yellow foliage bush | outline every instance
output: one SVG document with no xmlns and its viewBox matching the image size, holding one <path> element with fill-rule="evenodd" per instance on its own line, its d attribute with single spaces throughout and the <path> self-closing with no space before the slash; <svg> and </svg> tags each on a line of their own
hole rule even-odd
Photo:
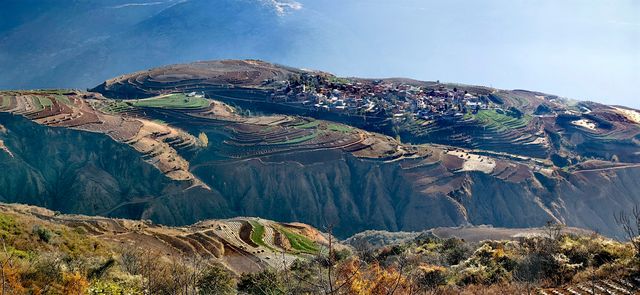
<svg viewBox="0 0 640 295">
<path fill-rule="evenodd" d="M 65 294 L 73 295 L 77 295 L 86 294 L 89 286 L 89 283 L 85 277 L 78 272 L 70 273 L 65 272 L 63 275 L 63 285 Z"/>
<path fill-rule="evenodd" d="M 338 285 L 346 283 L 349 285 L 348 294 L 359 295 L 366 295 L 370 294 L 374 295 L 393 294 L 408 294 L 411 287 L 408 279 L 404 276 L 395 268 L 383 268 L 377 263 L 373 263 L 364 267 L 361 266 L 359 261 L 351 260 L 343 265 L 340 271 L 343 277 L 342 281 L 338 281 Z"/>
<path fill-rule="evenodd" d="M 209 143 L 209 140 L 207 135 L 203 132 L 201 132 L 198 136 L 199 141 L 202 147 L 207 147 Z"/>
<path fill-rule="evenodd" d="M 4 282 L 5 283 L 0 285 L 0 290 L 2 294 L 21 294 L 25 292 L 25 288 L 22 285 L 20 278 L 20 269 L 11 261 L 7 260 L 3 260 L 2 270 Z"/>
</svg>

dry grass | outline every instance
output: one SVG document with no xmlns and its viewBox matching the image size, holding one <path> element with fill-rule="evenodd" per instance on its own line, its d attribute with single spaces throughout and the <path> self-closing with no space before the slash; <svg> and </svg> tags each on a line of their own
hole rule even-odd
<svg viewBox="0 0 640 295">
<path fill-rule="evenodd" d="M 580 120 L 572 121 L 571 123 L 574 125 L 588 129 L 593 130 L 595 130 L 597 127 L 596 123 L 592 121 L 586 119 L 582 119 Z"/>
<path fill-rule="evenodd" d="M 637 124 L 640 124 L 640 112 L 639 112 L 635 110 L 626 109 L 622 108 L 614 107 L 614 109 L 625 117 L 630 121 Z"/>
</svg>

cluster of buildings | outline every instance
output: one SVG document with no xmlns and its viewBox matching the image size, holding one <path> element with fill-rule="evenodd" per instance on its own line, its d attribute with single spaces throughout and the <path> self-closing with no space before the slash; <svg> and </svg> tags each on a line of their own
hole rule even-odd
<svg viewBox="0 0 640 295">
<path fill-rule="evenodd" d="M 286 83 L 273 94 L 271 101 L 276 103 L 297 104 L 306 108 L 314 108 L 322 111 L 343 113 L 351 115 L 404 118 L 408 116 L 428 120 L 438 116 L 463 116 L 468 112 L 474 112 L 491 107 L 491 103 L 487 96 L 470 93 L 456 88 L 449 88 L 445 85 L 437 83 L 427 86 L 418 86 L 402 82 L 383 80 L 357 80 L 327 81 L 320 78 L 303 80 Z"/>
<path fill-rule="evenodd" d="M 205 94 L 204 91 L 200 93 L 198 93 L 194 91 L 192 92 L 191 92 L 184 94 L 188 97 L 195 98 L 205 98 Z"/>
</svg>

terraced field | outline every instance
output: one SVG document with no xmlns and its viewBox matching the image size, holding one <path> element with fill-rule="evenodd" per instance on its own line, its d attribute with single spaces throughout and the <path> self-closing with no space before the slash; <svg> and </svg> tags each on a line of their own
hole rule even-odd
<svg viewBox="0 0 640 295">
<path fill-rule="evenodd" d="M 623 151 L 615 156 L 624 162 L 640 162 L 640 153 L 636 153 L 640 126 L 636 123 L 637 115 L 636 110 L 628 110 L 586 102 L 577 102 L 544 93 L 522 90 L 504 90 L 464 85 L 456 86 L 481 97 L 490 103 L 489 109 L 483 109 L 474 114 L 440 114 L 429 120 L 417 119 L 400 126 L 399 132 L 393 132 L 389 122 L 356 123 L 356 116 L 327 115 L 326 119 L 341 122 L 351 122 L 364 129 L 400 136 L 403 141 L 415 144 L 438 144 L 470 149 L 477 149 L 547 159 L 557 154 L 567 158 L 592 157 L 608 160 L 614 156 L 610 151 L 614 145 L 621 146 Z M 226 60 L 167 66 L 121 76 L 107 81 L 93 90 L 109 96 L 123 98 L 157 97 L 174 92 L 203 92 L 212 98 L 239 104 L 252 110 L 319 117 L 308 110 L 301 112 L 294 107 L 268 106 L 269 97 L 293 75 L 309 74 L 326 77 L 334 83 L 348 83 L 343 87 L 349 87 L 349 83 L 356 83 L 358 79 L 342 79 L 326 73 L 295 69 L 258 61 L 232 61 Z M 276 142 L 280 144 L 301 144 L 311 143 L 322 134 L 309 133 Z M 593 130 L 564 124 L 561 117 L 566 114 L 574 114 L 574 121 L 584 120 L 595 123 Z M 326 131 L 352 133 L 349 126 L 338 124 L 328 124 Z M 429 83 L 404 79 L 383 79 L 391 83 L 406 83 L 419 86 L 434 85 Z M 316 129 L 319 122 L 310 121 L 298 127 L 304 129 Z M 584 143 L 572 144 L 576 139 L 575 133 L 585 137 Z M 547 111 L 538 114 L 539 107 Z M 375 157 L 386 159 L 386 154 Z"/>
<path fill-rule="evenodd" d="M 570 285 L 562 288 L 546 289 L 540 289 L 537 293 L 541 295 L 601 295 L 623 295 L 640 294 L 640 277 L 630 277 L 628 278 L 615 278 L 603 280 L 599 280 L 592 282 L 586 282 L 574 285 Z"/>
<path fill-rule="evenodd" d="M 510 116 L 499 112 L 495 110 L 481 110 L 473 117 L 479 121 L 489 128 L 500 130 L 518 129 L 526 127 L 530 122 L 532 118 L 528 115 L 524 115 L 519 118 Z"/>
<path fill-rule="evenodd" d="M 220 150 L 229 157 L 238 159 L 304 151 L 338 149 L 363 157 L 384 158 L 400 157 L 407 154 L 399 149 L 398 145 L 378 145 L 383 138 L 374 136 L 343 125 L 339 125 L 317 120 L 311 121 L 298 118 L 275 123 L 263 124 L 248 124 L 244 123 L 232 124 L 227 127 L 229 138 Z M 369 154 L 361 152 L 366 149 L 371 150 Z"/>
<path fill-rule="evenodd" d="M 415 123 L 407 127 L 405 135 L 413 142 L 428 142 L 465 148 L 476 149 L 530 156 L 544 159 L 548 157 L 550 150 L 549 140 L 544 133 L 541 124 L 535 123 L 539 120 L 526 116 L 520 119 L 490 111 L 480 111 L 476 116 L 468 115 L 464 119 L 442 118 L 431 121 L 424 121 Z"/>
<path fill-rule="evenodd" d="M 175 65 L 158 68 L 151 71 L 143 71 L 130 75 L 125 75 L 111 79 L 93 89 L 107 94 L 107 96 L 119 98 L 150 97 L 165 94 L 168 87 L 184 92 L 203 91 L 207 92 L 221 88 L 236 87 L 259 88 L 267 81 L 287 80 L 290 75 L 305 72 L 301 70 L 279 66 L 259 61 L 251 60 L 240 61 L 236 60 L 224 60 L 220 61 L 206 61 L 193 63 L 186 65 Z"/>
<path fill-rule="evenodd" d="M 1 92 L 0 97 L 2 101 L 0 111 L 23 116 L 40 124 L 53 127 L 63 127 L 106 134 L 117 141 L 128 144 L 142 154 L 143 158 L 161 171 L 170 178 L 177 180 L 190 182 L 194 185 L 207 187 L 189 172 L 189 163 L 179 155 L 178 150 L 196 147 L 200 144 L 195 137 L 179 129 L 141 118 L 136 118 L 120 115 L 128 110 L 129 106 L 120 102 L 106 101 L 97 94 L 72 91 L 61 94 L 56 91 L 23 91 L 19 92 Z"/>
<path fill-rule="evenodd" d="M 341 124 L 298 117 L 278 116 L 245 117 L 237 115 L 233 109 L 222 103 L 201 98 L 188 97 L 182 94 L 168 95 L 138 101 L 116 101 L 103 98 L 99 94 L 73 91 L 63 94 L 52 92 L 2 92 L 2 111 L 24 116 L 40 124 L 53 127 L 64 127 L 106 134 L 115 140 L 129 145 L 142 154 L 143 159 L 153 165 L 171 179 L 188 182 L 193 186 L 209 187 L 192 173 L 189 161 L 181 153 L 201 149 L 207 144 L 192 135 L 165 122 L 189 122 L 190 126 L 210 126 L 225 133 L 226 140 L 212 143 L 220 156 L 230 159 L 245 159 L 275 155 L 283 155 L 304 151 L 339 150 L 350 153 L 358 157 L 388 161 L 409 157 L 421 156 L 423 149 L 403 146 L 389 138 L 360 130 Z"/>
<path fill-rule="evenodd" d="M 263 225 L 256 221 L 251 219 L 250 223 L 252 228 L 250 236 L 251 241 L 256 244 L 260 246 L 266 247 L 273 250 L 272 243 L 269 246 L 265 241 L 265 235 L 266 231 L 264 225 Z M 273 236 L 268 240 L 272 241 L 273 240 Z M 273 235 L 273 231 L 271 229 L 270 234 Z"/>
<path fill-rule="evenodd" d="M 320 250 L 315 242 L 304 236 L 291 230 L 284 227 L 275 228 L 286 237 L 292 249 L 300 253 L 315 254 L 319 252 Z"/>
<path fill-rule="evenodd" d="M 208 220 L 186 227 L 171 227 L 155 225 L 142 221 L 73 215 L 61 215 L 43 208 L 23 205 L 10 205 L 0 204 L 0 212 L 32 216 L 53 223 L 65 225 L 115 245 L 123 244 L 141 248 L 157 250 L 167 256 L 175 255 L 196 256 L 221 263 L 236 273 L 259 271 L 267 267 L 280 268 L 291 263 L 296 259 L 307 259 L 327 243 L 320 232 L 310 227 L 306 227 L 314 234 L 308 235 L 288 224 L 255 218 L 237 218 L 226 220 Z M 292 247 L 281 247 L 273 243 L 275 233 L 286 232 L 287 237 L 290 237 Z M 252 238 L 245 236 L 246 231 Z"/>
<path fill-rule="evenodd" d="M 35 111 L 39 111 L 38 112 L 42 111 L 46 108 L 48 108 L 52 107 L 52 101 L 48 97 L 42 96 L 38 96 L 30 98 L 33 100 L 33 104 L 35 108 Z"/>
<path fill-rule="evenodd" d="M 188 96 L 184 94 L 179 93 L 175 94 L 170 94 L 162 95 L 150 98 L 131 101 L 128 102 L 135 107 L 165 108 L 172 109 L 200 109 L 207 108 L 211 102 L 205 98 Z"/>
<path fill-rule="evenodd" d="M 131 107 L 128 103 L 120 101 L 107 101 L 100 103 L 96 103 L 96 108 L 101 111 L 108 114 L 116 114 L 126 112 L 126 111 L 131 109 Z"/>
</svg>

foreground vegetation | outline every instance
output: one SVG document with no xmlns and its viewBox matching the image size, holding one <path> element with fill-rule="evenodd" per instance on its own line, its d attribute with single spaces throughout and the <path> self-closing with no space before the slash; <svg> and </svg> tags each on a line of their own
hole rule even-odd
<svg viewBox="0 0 640 295">
<path fill-rule="evenodd" d="M 131 244 L 112 244 L 89 235 L 80 228 L 70 228 L 66 226 L 45 222 L 40 219 L 5 213 L 0 213 L 0 294 L 7 294 L 154 294 L 232 294 L 236 291 L 234 276 L 223 266 L 214 261 L 193 257 L 167 257 L 158 252 L 140 247 L 133 240 Z"/>
<path fill-rule="evenodd" d="M 486 241 L 471 243 L 455 238 L 443 239 L 424 234 L 414 239 L 393 245 L 374 247 L 364 238 L 350 240 L 351 247 L 324 247 L 320 249 L 306 240 L 282 229 L 294 248 L 308 254 L 307 259 L 296 260 L 289 268 L 269 269 L 256 273 L 238 275 L 231 273 L 217 262 L 196 257 L 168 257 L 159 253 L 126 245 L 114 245 L 90 236 L 82 230 L 44 222 L 39 219 L 0 213 L 0 238 L 3 246 L 0 252 L 2 294 L 263 294 L 511 294 L 515 293 L 532 294 L 541 289 L 617 277 L 628 277 L 637 275 L 639 256 L 633 243 L 616 242 L 597 235 L 578 235 L 563 233 L 561 226 L 549 225 L 544 235 L 509 241 Z M 252 239 L 261 243 L 258 229 Z"/>
<path fill-rule="evenodd" d="M 542 289 L 614 278 L 638 277 L 640 244 L 616 242 L 597 235 L 578 235 L 564 232 L 561 226 L 549 224 L 543 235 L 519 238 L 515 240 L 468 242 L 455 238 L 442 239 L 427 233 L 392 245 L 374 246 L 364 236 L 358 239 L 350 239 L 350 247 L 338 246 L 330 239 L 329 246 L 320 246 L 284 228 L 277 229 L 289 240 L 293 249 L 307 254 L 287 268 L 269 269 L 257 273 L 233 274 L 215 260 L 164 254 L 140 247 L 135 242 L 117 244 L 91 236 L 83 230 L 49 222 L 32 216 L 25 216 L 0 212 L 0 288 L 3 294 L 272 294 L 534 294 Z M 264 228 L 255 227 L 250 238 L 257 243 L 263 243 Z M 630 234 L 636 235 L 631 220 L 620 217 L 621 224 L 629 224 Z"/>
<path fill-rule="evenodd" d="M 588 283 L 606 279 L 633 277 L 638 274 L 638 256 L 632 244 L 613 241 L 597 235 L 579 235 L 563 233 L 560 226 L 550 225 L 545 236 L 527 237 L 512 241 L 486 241 L 471 243 L 455 238 L 441 239 L 431 235 L 423 235 L 411 241 L 389 246 L 373 247 L 364 239 L 352 241 L 353 249 L 339 251 L 331 250 L 308 261 L 297 261 L 289 270 L 268 270 L 261 273 L 241 276 L 237 289 L 248 294 L 479 294 L 533 294 L 545 288 L 552 288 L 584 282 Z"/>
</svg>

